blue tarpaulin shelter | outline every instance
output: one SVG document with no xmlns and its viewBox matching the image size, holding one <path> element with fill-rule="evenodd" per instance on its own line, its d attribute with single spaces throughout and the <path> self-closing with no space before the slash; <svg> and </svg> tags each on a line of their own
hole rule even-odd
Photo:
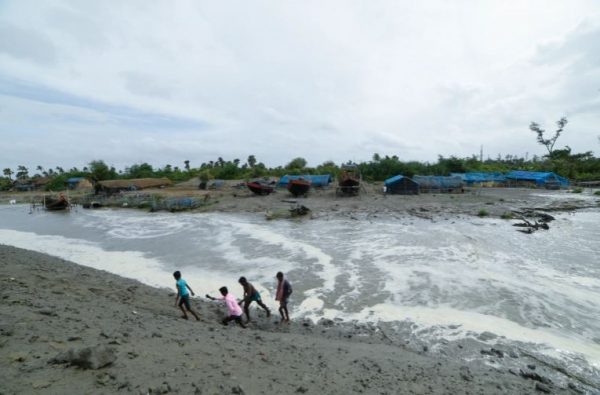
<svg viewBox="0 0 600 395">
<path fill-rule="evenodd" d="M 554 188 L 567 187 L 569 186 L 569 180 L 552 172 L 542 172 L 520 171 L 511 171 L 505 176 L 509 183 L 513 184 L 522 185 L 533 184 L 538 187 L 544 187 L 552 189 Z"/>
<path fill-rule="evenodd" d="M 409 178 L 402 175 L 398 175 L 393 177 L 389 178 L 384 181 L 385 192 L 391 194 L 419 194 L 419 185 L 413 180 Z"/>
<path fill-rule="evenodd" d="M 462 181 L 461 177 L 443 176 L 414 176 L 413 179 L 419 186 L 420 192 L 462 192 L 463 181 Z"/>
<path fill-rule="evenodd" d="M 80 181 L 84 179 L 84 177 L 71 177 L 73 178 L 68 178 L 66 181 L 68 185 L 70 188 L 74 188 Z"/>
<path fill-rule="evenodd" d="M 329 173 L 325 175 L 285 175 L 281 177 L 278 183 L 278 187 L 286 187 L 289 182 L 289 180 L 293 180 L 301 178 L 306 179 L 311 181 L 311 187 L 321 187 L 328 186 L 332 181 L 332 177 Z"/>
<path fill-rule="evenodd" d="M 505 175 L 499 172 L 469 172 L 467 173 L 451 173 L 451 176 L 460 177 L 466 185 L 472 186 L 473 185 L 484 185 L 482 184 L 495 185 L 506 183 L 506 179 Z"/>
</svg>

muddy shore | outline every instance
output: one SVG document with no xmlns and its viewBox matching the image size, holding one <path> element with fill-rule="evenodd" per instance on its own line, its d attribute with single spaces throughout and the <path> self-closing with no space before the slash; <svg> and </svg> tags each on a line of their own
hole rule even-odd
<svg viewBox="0 0 600 395">
<path fill-rule="evenodd" d="M 269 318 L 258 313 L 248 329 L 222 326 L 217 320 L 224 315 L 224 306 L 196 298 L 192 304 L 200 311 L 201 321 L 183 320 L 174 305 L 173 290 L 153 288 L 134 281 L 35 252 L 0 245 L 0 394 L 98 394 L 121 393 L 145 394 L 168 393 L 197 394 L 352 394 L 470 394 L 594 393 L 598 388 L 576 375 L 537 360 L 518 348 L 508 349 L 495 344 L 491 333 L 486 339 L 443 343 L 432 347 L 390 331 L 378 324 L 298 321 L 281 327 L 276 316 Z"/>
<path fill-rule="evenodd" d="M 303 205 L 310 210 L 304 218 L 319 219 L 347 218 L 354 219 L 417 217 L 435 220 L 444 220 L 462 216 L 517 217 L 523 213 L 532 211 L 557 212 L 600 207 L 600 196 L 592 194 L 597 190 L 587 189 L 580 193 L 572 193 L 568 190 L 550 191 L 543 189 L 513 188 L 464 188 L 464 193 L 424 193 L 417 195 L 395 195 L 383 194 L 383 183 L 363 183 L 360 193 L 356 196 L 348 197 L 337 195 L 335 185 L 323 188 L 313 188 L 306 197 L 295 198 L 283 187 L 266 196 L 258 196 L 249 191 L 241 181 L 228 181 L 218 190 L 199 190 L 193 182 L 183 183 L 171 188 L 125 192 L 109 197 L 95 196 L 84 191 L 70 191 L 71 202 L 96 202 L 104 206 L 148 209 L 157 202 L 170 202 L 173 211 L 188 210 L 186 206 L 179 206 L 178 201 L 195 204 L 191 211 L 204 212 L 264 213 L 268 219 L 290 218 L 290 209 Z M 42 202 L 44 194 L 39 192 L 9 193 L 0 193 L 0 204 L 6 204 L 13 200 L 19 203 Z M 169 209 L 164 205 L 159 209 Z"/>
</svg>

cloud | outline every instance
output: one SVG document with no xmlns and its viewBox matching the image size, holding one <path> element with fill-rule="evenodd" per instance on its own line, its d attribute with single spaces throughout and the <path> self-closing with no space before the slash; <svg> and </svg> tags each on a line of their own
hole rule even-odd
<svg viewBox="0 0 600 395">
<path fill-rule="evenodd" d="M 229 4 L 181 0 L 174 2 L 84 2 L 65 0 L 48 3 L 20 0 L 0 4 L 0 26 L 12 35 L 0 34 L 0 115 L 8 114 L 0 123 L 0 150 L 11 153 L 0 160 L 3 167 L 34 161 L 60 162 L 64 166 L 100 157 L 118 166 L 142 160 L 157 165 L 189 159 L 194 163 L 222 158 L 245 158 L 252 153 L 269 166 L 283 165 L 293 157 L 304 156 L 312 166 L 326 161 L 369 160 L 374 152 L 410 160 L 435 160 L 438 154 L 464 156 L 479 152 L 481 144 L 489 154 L 543 152 L 527 127 L 532 120 L 551 126 L 561 115 L 568 115 L 571 123 L 559 141 L 581 152 L 596 144 L 600 79 L 599 50 L 600 5 L 593 1 L 580 0 L 570 3 L 540 1 L 512 2 L 431 1 L 426 4 L 381 0 L 370 3 L 347 1 L 284 3 L 265 1 Z M 67 144 L 71 147 L 67 155 L 52 155 Z"/>
<path fill-rule="evenodd" d="M 23 28 L 9 24 L 5 24 L 0 27 L 0 53 L 20 59 L 32 61 L 43 65 L 48 64 L 53 64 L 56 60 L 56 51 L 54 46 L 51 41 L 42 34 L 32 29 Z"/>
</svg>

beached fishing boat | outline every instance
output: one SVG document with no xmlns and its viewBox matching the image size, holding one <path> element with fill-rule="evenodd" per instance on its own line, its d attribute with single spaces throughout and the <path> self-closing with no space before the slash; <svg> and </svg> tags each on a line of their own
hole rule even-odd
<svg viewBox="0 0 600 395">
<path fill-rule="evenodd" d="M 70 204 L 66 197 L 62 194 L 57 198 L 47 197 L 44 198 L 44 206 L 46 210 L 50 211 L 54 211 L 65 210 L 70 208 Z"/>
<path fill-rule="evenodd" d="M 273 186 L 262 183 L 258 181 L 253 181 L 251 182 L 247 182 L 246 185 L 252 192 L 258 195 L 267 195 L 273 192 L 274 189 Z"/>
<path fill-rule="evenodd" d="M 358 195 L 360 187 L 361 179 L 358 169 L 355 165 L 346 165 L 342 167 L 342 169 L 338 181 L 338 191 L 345 195 Z"/>
<path fill-rule="evenodd" d="M 298 178 L 300 179 L 295 179 L 289 180 L 287 188 L 290 193 L 295 196 L 302 196 L 307 194 L 311 186 L 311 181 L 303 178 Z"/>
</svg>

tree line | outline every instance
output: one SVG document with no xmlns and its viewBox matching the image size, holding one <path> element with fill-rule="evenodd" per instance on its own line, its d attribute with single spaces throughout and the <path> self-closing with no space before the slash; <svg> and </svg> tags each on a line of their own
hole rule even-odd
<svg viewBox="0 0 600 395">
<path fill-rule="evenodd" d="M 287 174 L 295 175 L 304 174 L 339 174 L 342 165 L 356 165 L 366 181 L 382 181 L 390 177 L 400 174 L 410 177 L 417 175 L 448 175 L 452 173 L 477 172 L 507 172 L 512 170 L 551 171 L 575 181 L 600 180 L 600 158 L 595 157 L 592 151 L 574 154 L 569 146 L 555 150 L 555 144 L 568 122 L 563 116 L 557 123 L 558 128 L 551 137 L 546 137 L 546 131 L 533 121 L 528 128 L 536 134 L 538 143 L 545 147 L 548 153 L 540 157 L 534 155 L 531 159 L 512 155 L 507 155 L 484 159 L 475 155 L 464 158 L 439 156 L 436 162 L 403 161 L 397 155 L 385 156 L 375 153 L 370 161 L 355 163 L 351 161 L 338 165 L 332 161 L 327 161 L 315 167 L 310 167 L 305 159 L 301 157 L 294 158 L 284 166 L 268 167 L 263 163 L 258 161 L 255 155 L 250 155 L 243 163 L 240 159 L 226 160 L 221 157 L 201 164 L 197 167 L 193 167 L 190 160 L 184 160 L 181 167 L 168 164 L 162 167 L 155 167 L 147 163 L 134 164 L 118 171 L 101 160 L 94 160 L 81 169 L 75 167 L 66 170 L 59 166 L 48 169 L 38 166 L 32 171 L 22 165 L 13 170 L 9 168 L 3 169 L 3 177 L 0 177 L 0 190 L 7 190 L 12 188 L 16 179 L 22 182 L 43 178 L 49 180 L 45 185 L 46 190 L 58 191 L 66 189 L 66 181 L 73 177 L 84 177 L 94 182 L 106 180 L 141 178 L 167 178 L 175 182 L 180 182 L 195 179 L 206 182 L 212 179 L 250 179 L 262 177 L 280 177 Z"/>
</svg>

